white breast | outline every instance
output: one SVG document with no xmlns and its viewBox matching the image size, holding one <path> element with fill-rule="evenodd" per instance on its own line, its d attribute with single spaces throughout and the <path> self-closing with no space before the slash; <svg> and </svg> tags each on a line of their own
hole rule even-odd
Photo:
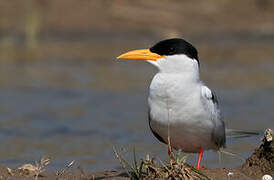
<svg viewBox="0 0 274 180">
<path fill-rule="evenodd" d="M 176 149 L 180 149 L 186 152 L 199 152 L 200 148 L 207 149 L 217 149 L 217 148 L 212 139 L 212 134 L 214 126 L 214 122 L 212 120 L 212 111 L 207 108 L 210 106 L 205 106 L 201 94 L 201 89 L 202 85 L 200 81 L 196 81 L 186 75 L 167 73 L 159 73 L 155 75 L 150 86 L 149 99 L 148 99 L 150 110 L 150 119 L 151 117 L 150 125 L 153 131 L 156 133 L 167 142 L 168 132 L 171 140 L 171 146 Z"/>
</svg>

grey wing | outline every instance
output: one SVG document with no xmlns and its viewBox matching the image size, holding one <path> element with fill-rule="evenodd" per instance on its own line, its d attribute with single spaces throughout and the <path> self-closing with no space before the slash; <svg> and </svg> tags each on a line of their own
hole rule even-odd
<svg viewBox="0 0 274 180">
<path fill-rule="evenodd" d="M 211 115 L 214 126 L 212 134 L 212 139 L 218 148 L 225 147 L 226 142 L 225 125 L 225 124 L 221 116 L 221 115 L 218 102 L 217 97 L 207 86 L 202 86 L 202 95 L 204 98 L 206 103 L 205 103 L 211 113 Z"/>
</svg>

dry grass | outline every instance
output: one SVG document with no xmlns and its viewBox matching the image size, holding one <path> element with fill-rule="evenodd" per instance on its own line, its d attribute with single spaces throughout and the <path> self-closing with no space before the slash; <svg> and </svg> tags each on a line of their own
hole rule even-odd
<svg viewBox="0 0 274 180">
<path fill-rule="evenodd" d="M 45 171 L 45 167 L 50 163 L 50 158 L 48 157 L 42 157 L 40 161 L 35 161 L 35 165 L 31 164 L 24 164 L 18 168 L 14 170 L 9 168 L 7 168 L 9 175 L 14 176 L 20 176 L 27 177 L 31 178 L 32 177 L 36 180 L 39 178 L 37 177 L 43 177 L 42 173 Z"/>
<path fill-rule="evenodd" d="M 57 171 L 56 174 L 57 176 L 61 176 L 70 168 L 74 165 L 75 161 L 74 160 L 72 161 L 68 164 L 66 166 L 62 171 Z"/>
<path fill-rule="evenodd" d="M 50 164 L 51 160 L 50 158 L 45 156 L 40 159 L 40 161 L 35 161 L 34 165 L 30 163 L 24 164 L 16 169 L 12 169 L 7 167 L 6 169 L 9 175 L 13 177 L 19 178 L 19 179 L 23 178 L 24 179 L 25 178 L 37 180 L 41 177 L 42 178 L 47 178 L 47 175 L 44 174 L 45 170 L 46 172 L 46 167 Z M 65 166 L 65 168 L 59 171 L 56 171 L 55 176 L 56 179 L 62 179 L 62 176 L 66 175 L 69 172 L 67 172 L 75 163 L 75 161 L 73 160 Z M 82 171 L 80 167 L 77 167 L 79 168 L 81 177 L 83 177 L 83 169 Z"/>
<path fill-rule="evenodd" d="M 113 148 L 113 149 L 115 156 L 119 161 L 121 165 L 126 171 L 129 177 L 133 179 L 139 180 L 152 179 L 160 179 L 177 180 L 181 179 L 190 180 L 208 180 L 209 178 L 200 171 L 194 168 L 188 164 L 186 163 L 187 157 L 188 156 L 181 156 L 181 151 L 178 151 L 176 156 L 174 160 L 167 164 L 164 163 L 160 160 L 156 161 L 155 158 L 150 158 L 148 154 L 146 158 L 147 159 L 141 159 L 137 162 L 135 151 L 135 149 L 133 149 L 133 161 L 132 163 L 125 159 L 121 152 L 123 151 L 118 152 L 116 148 Z"/>
</svg>

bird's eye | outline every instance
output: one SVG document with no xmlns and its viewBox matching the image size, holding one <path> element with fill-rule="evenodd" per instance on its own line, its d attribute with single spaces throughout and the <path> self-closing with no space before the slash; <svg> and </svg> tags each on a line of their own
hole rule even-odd
<svg viewBox="0 0 274 180">
<path fill-rule="evenodd" d="M 169 50 L 169 54 L 174 54 L 176 50 L 175 49 L 174 47 L 170 47 Z"/>
</svg>

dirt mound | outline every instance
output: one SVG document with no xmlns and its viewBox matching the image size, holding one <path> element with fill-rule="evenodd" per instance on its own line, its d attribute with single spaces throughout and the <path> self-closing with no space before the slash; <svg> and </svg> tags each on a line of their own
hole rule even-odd
<svg viewBox="0 0 274 180">
<path fill-rule="evenodd" d="M 250 156 L 242 166 L 241 169 L 246 175 L 253 177 L 261 177 L 266 174 L 270 174 L 273 178 L 274 174 L 274 131 L 269 129 L 267 129 L 264 136 L 263 140 L 263 144 L 261 144 L 259 148 L 255 149 L 254 153 Z"/>
</svg>

